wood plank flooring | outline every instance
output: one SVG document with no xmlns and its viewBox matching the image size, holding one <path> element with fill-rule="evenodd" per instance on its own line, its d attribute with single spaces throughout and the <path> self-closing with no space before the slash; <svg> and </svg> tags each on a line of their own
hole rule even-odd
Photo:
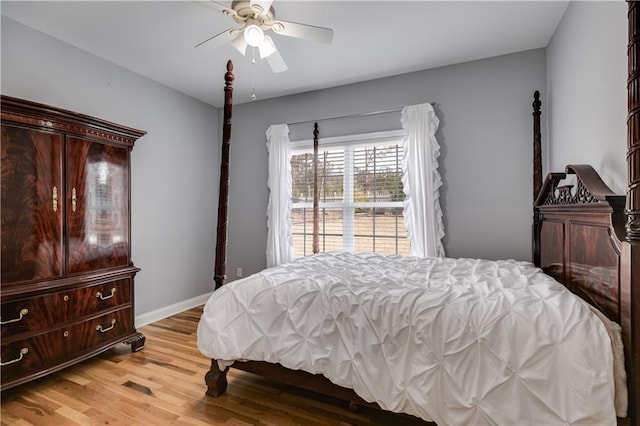
<svg viewBox="0 0 640 426">
<path fill-rule="evenodd" d="M 205 396 L 204 376 L 211 361 L 201 354 L 196 347 L 196 329 L 202 310 L 198 307 L 138 329 L 146 335 L 146 346 L 141 352 L 131 353 L 128 345 L 120 345 L 94 358 L 39 380 L 2 392 L 0 425 L 44 425 L 227 425 L 231 426 L 250 425 L 372 425 L 376 426 L 395 425 L 419 426 L 427 423 L 366 408 L 358 413 L 351 413 L 342 402 L 284 385 L 270 383 L 257 376 L 232 369 L 228 374 L 229 384 L 226 394 L 218 398 Z"/>
</svg>

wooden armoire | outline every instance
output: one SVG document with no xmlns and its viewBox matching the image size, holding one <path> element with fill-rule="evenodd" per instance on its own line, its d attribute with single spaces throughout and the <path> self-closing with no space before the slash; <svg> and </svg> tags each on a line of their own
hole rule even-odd
<svg viewBox="0 0 640 426">
<path fill-rule="evenodd" d="M 1 265 L 0 286 L 1 362 L 0 381 L 2 390 L 27 382 L 91 357 L 120 343 L 129 343 L 133 352 L 144 348 L 144 336 L 136 331 L 134 321 L 134 277 L 139 270 L 131 261 L 130 194 L 130 154 L 135 142 L 145 132 L 65 110 L 2 95 L 1 102 L 1 199 Z"/>
</svg>

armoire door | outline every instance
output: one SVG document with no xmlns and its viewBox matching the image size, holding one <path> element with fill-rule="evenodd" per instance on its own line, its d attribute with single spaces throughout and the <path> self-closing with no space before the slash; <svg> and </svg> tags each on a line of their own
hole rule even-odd
<svg viewBox="0 0 640 426">
<path fill-rule="evenodd" d="M 68 136 L 66 148 L 67 180 L 67 270 L 70 274 L 128 265 L 130 253 L 129 242 L 129 184 L 128 149 Z"/>
<path fill-rule="evenodd" d="M 62 231 L 64 210 L 62 176 L 62 156 L 63 136 L 60 134 L 3 123 L 1 127 L 1 258 L 1 284 L 25 281 L 50 279 L 61 276 L 64 272 L 62 265 Z"/>
</svg>

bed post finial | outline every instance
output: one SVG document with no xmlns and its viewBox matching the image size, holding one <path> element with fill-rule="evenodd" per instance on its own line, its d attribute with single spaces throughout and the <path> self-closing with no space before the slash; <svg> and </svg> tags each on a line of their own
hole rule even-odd
<svg viewBox="0 0 640 426">
<path fill-rule="evenodd" d="M 230 86 L 234 79 L 233 70 L 233 62 L 230 60 L 228 60 L 226 66 L 227 71 L 225 74 L 225 82 Z"/>
<path fill-rule="evenodd" d="M 219 198 L 217 224 L 217 233 L 215 263 L 215 289 L 220 288 L 224 284 L 226 277 L 226 257 L 228 218 L 229 167 L 230 157 L 230 145 L 232 114 L 233 90 L 232 84 L 234 80 L 233 69 L 233 64 L 230 59 L 227 63 L 227 71 L 224 76 L 225 82 L 224 92 L 225 94 L 225 101 L 223 115 L 223 133 L 220 177 Z"/>
</svg>

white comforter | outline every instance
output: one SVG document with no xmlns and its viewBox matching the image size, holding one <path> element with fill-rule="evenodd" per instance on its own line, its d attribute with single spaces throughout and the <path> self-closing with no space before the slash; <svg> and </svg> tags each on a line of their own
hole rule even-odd
<svg viewBox="0 0 640 426">
<path fill-rule="evenodd" d="M 299 259 L 292 263 L 273 268 L 223 286 L 208 301 L 198 327 L 198 349 L 224 367 L 236 360 L 259 360 L 321 374 L 340 386 L 351 388 L 365 400 L 377 402 L 383 409 L 410 414 L 442 424 L 460 425 L 477 424 L 525 425 L 578 424 L 615 425 L 613 365 L 610 340 L 602 322 L 594 316 L 587 305 L 551 278 L 527 262 L 466 259 L 402 257 L 371 254 L 327 253 Z"/>
</svg>

